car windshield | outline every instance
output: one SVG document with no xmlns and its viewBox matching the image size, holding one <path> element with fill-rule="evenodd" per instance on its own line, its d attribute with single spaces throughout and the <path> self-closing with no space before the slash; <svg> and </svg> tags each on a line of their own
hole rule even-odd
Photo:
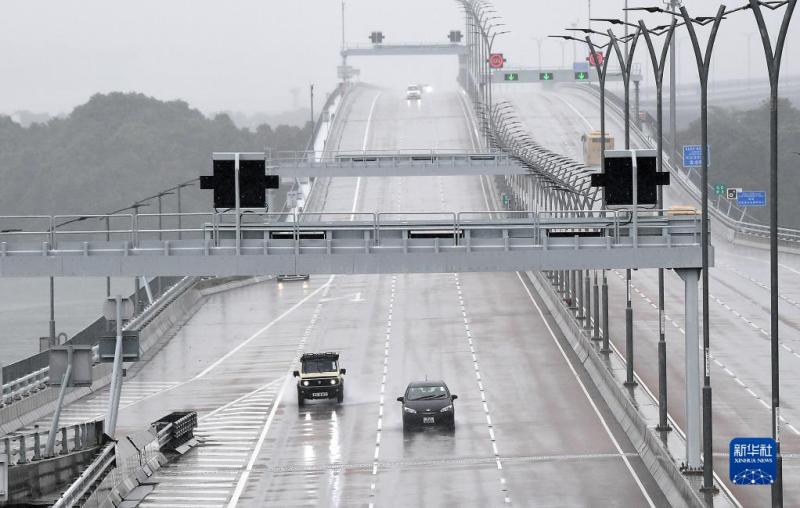
<svg viewBox="0 0 800 508">
<path fill-rule="evenodd" d="M 408 91 L 418 91 L 421 89 L 417 86 L 409 86 L 408 89 Z"/>
<path fill-rule="evenodd" d="M 312 359 L 303 361 L 302 367 L 304 373 L 312 373 L 333 372 L 337 371 L 337 361 L 329 359 Z"/>
<path fill-rule="evenodd" d="M 447 398 L 447 389 L 443 386 L 413 386 L 408 389 L 406 396 L 406 400 L 412 401 L 419 400 Z"/>
</svg>

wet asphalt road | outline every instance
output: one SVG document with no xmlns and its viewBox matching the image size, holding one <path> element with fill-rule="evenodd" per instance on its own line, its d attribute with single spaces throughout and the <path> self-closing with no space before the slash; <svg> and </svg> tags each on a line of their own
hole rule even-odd
<svg viewBox="0 0 800 508">
<path fill-rule="evenodd" d="M 155 474 L 156 489 L 142 501 L 142 506 L 548 506 L 663 506 L 667 502 L 571 353 L 562 349 L 558 333 L 537 309 L 534 296 L 516 273 L 313 276 L 309 282 L 259 284 L 211 296 L 154 358 L 124 383 L 119 434 L 138 431 L 170 410 L 198 410 L 201 445 Z M 472 148 L 474 135 L 458 93 L 439 93 L 409 105 L 401 92 L 365 89 L 354 98 L 336 144 L 342 149 Z M 323 210 L 331 212 L 386 211 L 460 211 L 493 208 L 485 180 L 475 177 L 345 178 L 332 180 L 324 190 Z M 410 380 L 442 378 L 459 397 L 455 404 L 456 426 L 454 433 L 432 429 L 404 435 L 397 401 Z M 320 401 L 298 408 L 291 370 L 301 351 L 338 351 L 347 370 L 344 404 Z M 65 420 L 76 421 L 104 413 L 108 390 L 68 407 Z"/>
<path fill-rule="evenodd" d="M 305 351 L 338 351 L 347 373 L 344 405 L 321 401 L 298 408 L 292 379 L 284 376 L 271 407 L 274 418 L 264 420 L 253 449 L 243 453 L 243 436 L 220 433 L 217 427 L 200 429 L 207 444 L 159 476 L 173 481 L 171 490 L 158 489 L 145 503 L 153 505 L 201 495 L 201 489 L 188 484 L 198 474 L 208 481 L 214 480 L 213 463 L 228 467 L 246 464 L 232 490 L 208 495 L 209 503 L 236 501 L 243 506 L 568 506 L 632 506 L 663 505 L 665 501 L 599 397 L 575 375 L 517 274 L 451 274 L 314 277 L 311 282 L 331 284 L 289 320 L 305 327 L 287 350 L 300 343 Z M 428 95 L 420 104 L 406 104 L 400 91 L 364 91 L 353 104 L 341 137 L 341 149 L 470 148 L 471 133 L 457 94 Z M 366 178 L 333 180 L 326 191 L 325 212 L 486 210 L 485 182 L 478 178 Z M 398 397 L 409 380 L 444 379 L 456 395 L 456 432 L 433 430 L 403 434 Z M 248 431 L 252 443 L 262 419 L 243 420 L 237 415 L 239 424 L 254 423 Z M 217 450 L 214 460 L 230 462 L 208 462 L 202 454 Z"/>
</svg>

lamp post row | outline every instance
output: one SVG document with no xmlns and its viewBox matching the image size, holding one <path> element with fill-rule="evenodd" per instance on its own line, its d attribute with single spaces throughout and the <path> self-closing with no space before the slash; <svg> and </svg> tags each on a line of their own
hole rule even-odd
<svg viewBox="0 0 800 508">
<path fill-rule="evenodd" d="M 701 90 L 701 137 L 702 163 L 701 186 L 702 227 L 701 240 L 702 244 L 703 384 L 702 392 L 703 420 L 703 492 L 712 493 L 716 490 L 713 483 L 712 395 L 710 381 L 710 331 L 708 289 L 709 282 L 708 149 L 708 118 L 707 95 L 714 43 L 722 20 L 735 12 L 750 9 L 753 13 L 758 27 L 765 53 L 770 86 L 770 295 L 772 405 L 772 435 L 776 442 L 777 462 L 777 477 L 771 488 L 772 506 L 783 506 L 782 459 L 780 448 L 779 346 L 779 318 L 778 235 L 778 106 L 780 66 L 788 28 L 797 0 L 749 0 L 746 5 L 728 11 L 723 4 L 719 7 L 715 16 L 692 18 L 679 0 L 665 0 L 670 9 L 651 7 L 625 8 L 625 12 L 635 10 L 672 15 L 672 23 L 650 29 L 640 19 L 638 26 L 614 19 L 595 20 L 621 24 L 638 28 L 629 52 L 624 58 L 618 47 L 617 39 L 609 29 L 607 36 L 611 39 L 607 45 L 597 46 L 587 34 L 585 41 L 574 37 L 559 35 L 554 37 L 587 43 L 592 54 L 600 81 L 602 151 L 605 151 L 605 70 L 612 45 L 625 73 L 628 72 L 638 34 L 642 34 L 647 44 L 657 89 L 658 171 L 663 169 L 663 80 L 668 48 L 670 59 L 670 92 L 672 97 L 670 114 L 672 153 L 676 151 L 677 146 L 675 122 L 675 31 L 678 26 L 686 26 L 694 50 Z M 663 270 L 659 270 L 659 423 L 657 430 L 668 431 L 666 395 L 666 360 L 664 326 Z M 776 10 L 786 6 L 782 22 L 774 48 L 764 20 L 762 9 Z M 704 51 L 700 46 L 695 27 L 711 24 L 711 31 Z M 629 148 L 629 110 L 627 77 L 625 81 L 626 148 Z M 667 34 L 660 56 L 656 55 L 651 36 Z M 598 64 L 597 49 L 606 49 L 602 67 Z M 607 35 L 590 29 L 572 29 L 590 34 Z M 663 196 L 659 188 L 658 204 L 663 209 Z M 677 23 L 678 6 L 683 23 Z M 632 355 L 627 362 L 632 364 Z"/>
</svg>

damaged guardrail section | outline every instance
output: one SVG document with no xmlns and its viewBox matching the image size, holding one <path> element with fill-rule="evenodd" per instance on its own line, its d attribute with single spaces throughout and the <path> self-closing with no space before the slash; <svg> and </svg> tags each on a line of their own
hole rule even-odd
<svg viewBox="0 0 800 508">
<path fill-rule="evenodd" d="M 193 435 L 197 424 L 197 413 L 193 411 L 181 411 L 171 413 L 153 423 L 149 429 L 126 437 L 137 453 L 118 458 L 116 466 L 109 472 L 101 483 L 96 486 L 93 492 L 82 505 L 84 508 L 119 506 L 131 492 L 139 487 L 148 487 L 150 477 L 164 465 L 185 453 L 198 443 Z"/>
</svg>

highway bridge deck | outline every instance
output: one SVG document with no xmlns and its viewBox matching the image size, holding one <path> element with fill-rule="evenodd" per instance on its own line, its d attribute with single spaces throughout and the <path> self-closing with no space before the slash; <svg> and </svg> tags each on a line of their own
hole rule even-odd
<svg viewBox="0 0 800 508">
<path fill-rule="evenodd" d="M 714 392 L 714 440 L 716 469 L 727 483 L 728 443 L 733 437 L 770 434 L 769 280 L 767 251 L 730 244 L 721 225 L 712 220 L 712 239 L 715 249 L 716 267 L 710 271 L 711 321 L 711 375 Z M 800 330 L 800 262 L 797 257 L 787 254 L 781 259 L 781 359 L 782 453 L 790 454 L 784 459 L 784 487 L 787 501 L 800 499 L 800 468 L 794 458 L 800 451 L 800 350 L 796 339 Z M 546 146 L 581 160 L 580 136 L 585 132 L 599 129 L 599 115 L 595 98 L 575 88 L 546 89 L 531 85 L 524 91 L 509 88 L 503 95 L 513 101 L 534 137 Z M 636 371 L 653 393 L 657 393 L 658 289 L 656 270 L 640 270 L 633 274 L 634 336 L 636 340 Z M 682 283 L 677 276 L 668 272 L 665 276 L 666 298 L 669 395 L 669 411 L 680 426 L 684 426 L 684 407 L 683 294 Z M 609 273 L 611 338 L 619 352 L 625 351 L 625 290 L 624 271 Z M 728 485 L 744 506 L 764 506 L 769 504 L 769 490 Z M 678 185 L 671 185 L 665 193 L 665 206 L 691 202 Z M 607 124 L 619 148 L 624 141 L 623 121 L 609 112 Z M 631 142 L 634 148 L 648 147 L 634 135 Z M 559 118 L 557 124 L 545 120 Z"/>
<path fill-rule="evenodd" d="M 219 506 L 238 501 L 242 506 L 345 505 L 435 505 L 484 506 L 541 504 L 625 506 L 664 505 L 665 499 L 577 361 L 561 346 L 558 332 L 540 311 L 516 273 L 474 274 L 314 276 L 306 283 L 264 283 L 211 296 L 152 360 L 126 382 L 118 427 L 120 433 L 137 431 L 170 410 L 196 409 L 200 420 L 197 433 L 205 442 L 153 477 L 159 483 L 141 506 Z M 364 90 L 354 96 L 337 144 L 343 149 L 369 147 L 389 149 L 423 145 L 471 148 L 475 136 L 457 93 L 437 93 L 410 107 L 399 92 Z M 412 178 L 342 178 L 318 182 L 319 207 L 327 211 L 405 211 L 458 208 L 491 209 L 491 183 L 479 177 L 416 177 Z M 399 403 L 395 402 L 409 380 L 443 378 L 458 395 L 455 432 L 402 433 Z M 298 409 L 290 373 L 299 351 L 338 350 L 347 369 L 345 402 L 340 406 L 319 401 Z M 105 398 L 100 394 L 73 404 L 69 419 L 103 412 Z"/>
</svg>

